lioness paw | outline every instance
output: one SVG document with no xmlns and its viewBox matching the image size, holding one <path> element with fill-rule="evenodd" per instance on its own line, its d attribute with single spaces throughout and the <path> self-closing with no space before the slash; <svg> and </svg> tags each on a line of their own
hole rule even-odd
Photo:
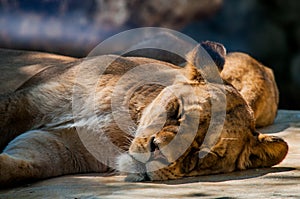
<svg viewBox="0 0 300 199">
<path fill-rule="evenodd" d="M 276 136 L 270 136 L 262 134 L 259 134 L 257 138 L 257 142 L 253 147 L 252 145 L 250 155 L 249 157 L 251 164 L 250 168 L 265 167 L 270 167 L 280 163 L 285 157 L 287 154 L 288 150 L 288 146 L 286 142 L 283 139 Z"/>
<path fill-rule="evenodd" d="M 270 136 L 262 134 L 261 133 L 258 137 L 258 140 L 261 142 L 283 142 L 285 141 L 281 138 L 276 136 Z"/>
</svg>

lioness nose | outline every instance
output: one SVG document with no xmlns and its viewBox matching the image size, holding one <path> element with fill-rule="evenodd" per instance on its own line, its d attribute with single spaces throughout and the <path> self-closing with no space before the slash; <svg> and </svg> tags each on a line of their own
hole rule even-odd
<svg viewBox="0 0 300 199">
<path fill-rule="evenodd" d="M 158 149 L 158 145 L 157 140 L 155 137 L 152 137 L 150 141 L 150 152 L 153 152 Z"/>
</svg>

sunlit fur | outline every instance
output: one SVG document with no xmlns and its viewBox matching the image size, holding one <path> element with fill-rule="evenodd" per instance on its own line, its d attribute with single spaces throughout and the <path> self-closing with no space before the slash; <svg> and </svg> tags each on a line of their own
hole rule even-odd
<svg viewBox="0 0 300 199">
<path fill-rule="evenodd" d="M 260 127 L 265 126 L 272 124 L 276 116 L 278 105 L 279 99 L 279 95 L 277 86 L 275 82 L 275 78 L 273 72 L 270 68 L 264 66 L 256 60 L 250 56 L 244 53 L 235 52 L 227 55 L 225 64 L 221 75 L 223 79 L 231 83 L 242 95 L 248 103 L 254 112 L 254 116 L 256 120 L 256 126 Z"/>
<path fill-rule="evenodd" d="M 227 172 L 248 168 L 267 167 L 277 164 L 285 157 L 288 149 L 287 145 L 282 139 L 259 134 L 255 129 L 255 121 L 253 111 L 237 89 L 228 83 L 221 84 L 205 82 L 199 71 L 190 63 L 183 69 L 177 66 L 167 63 L 145 58 L 129 57 L 125 58 L 112 55 L 105 55 L 62 65 L 58 64 L 35 75 L 15 92 L 1 96 L 0 101 L 0 167 L 0 181 L 1 187 L 24 183 L 30 180 L 42 179 L 66 174 L 90 172 L 107 172 L 113 170 L 107 167 L 106 162 L 100 162 L 86 149 L 77 133 L 76 128 L 82 129 L 103 141 L 96 144 L 101 147 L 98 153 L 117 166 L 123 172 L 127 172 L 129 181 L 158 180 L 176 179 L 186 176 L 194 176 Z M 118 126 L 112 113 L 111 100 L 115 85 L 124 74 L 137 66 L 148 63 L 152 63 L 158 67 L 162 65 L 168 66 L 175 75 L 170 86 L 166 87 L 161 85 L 147 84 L 141 86 L 129 95 L 127 89 L 119 90 L 126 97 L 119 102 L 128 103 L 129 113 L 136 126 L 129 126 L 129 134 L 124 133 Z M 225 107 L 226 119 L 220 136 L 209 138 L 217 141 L 211 148 L 206 148 L 202 144 L 207 132 L 208 125 L 211 120 L 211 97 L 219 98 L 215 93 L 226 95 L 226 101 L 220 101 Z M 117 154 L 102 146 L 108 139 L 124 153 Z M 105 72 L 90 69 L 94 63 L 102 66 L 112 62 Z M 195 124 L 195 118 L 199 123 L 194 136 L 187 130 Z M 170 70 L 158 70 L 151 74 L 169 75 Z M 163 148 L 177 138 L 175 149 Z M 77 89 L 77 103 L 72 103 L 74 85 Z M 185 131 L 178 136 L 178 126 L 182 126 Z M 156 166 L 167 166 L 157 170 L 148 171 Z M 183 144 L 190 141 L 187 149 L 183 151 Z M 161 115 L 157 115 L 156 107 L 160 107 Z M 161 125 L 160 116 L 167 120 Z M 128 78 L 128 83 L 136 80 Z M 74 115 L 74 108 L 79 112 Z M 156 125 L 163 127 L 157 130 Z M 122 123 L 123 118 L 117 118 Z M 91 90 L 95 92 L 91 96 Z M 179 156 L 177 152 L 182 152 Z"/>
</svg>

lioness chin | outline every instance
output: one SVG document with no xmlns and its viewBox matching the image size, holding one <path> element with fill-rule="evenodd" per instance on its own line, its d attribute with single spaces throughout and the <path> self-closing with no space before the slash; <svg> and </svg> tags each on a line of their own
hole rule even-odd
<svg viewBox="0 0 300 199">
<path fill-rule="evenodd" d="M 252 110 L 251 104 L 241 91 L 244 87 L 251 87 L 250 82 L 238 85 L 242 87 L 238 90 L 228 82 L 209 81 L 202 76 L 211 71 L 209 65 L 205 67 L 208 71 L 202 71 L 195 66 L 201 61 L 200 48 L 204 48 L 213 58 L 220 72 L 223 70 L 226 51 L 220 43 L 206 42 L 197 46 L 187 57 L 187 65 L 183 68 L 154 59 L 108 55 L 90 58 L 81 63 L 77 62 L 70 63 L 62 68 L 53 66 L 37 74 L 13 93 L 1 96 L 0 107 L 1 118 L 0 123 L 0 183 L 2 187 L 39 179 L 74 173 L 95 172 L 108 172 L 113 169 L 108 166 L 115 165 L 122 172 L 127 172 L 127 181 L 161 180 L 175 179 L 185 177 L 230 172 L 249 168 L 270 167 L 282 161 L 287 153 L 289 147 L 281 138 L 263 135 L 255 130 L 255 112 L 265 110 Z M 150 66 L 153 70 L 151 75 L 166 78 L 172 83 L 167 86 L 151 83 L 138 85 L 133 91 L 128 91 L 126 85 L 117 85 L 122 78 L 137 67 L 145 64 Z M 121 155 L 114 151 L 108 152 L 107 148 L 101 148 L 103 143 L 98 143 L 101 149 L 100 158 L 96 158 L 77 131 L 98 137 L 104 137 L 121 150 Z M 131 134 L 125 133 L 118 124 L 125 124 L 122 110 L 113 108 L 112 103 L 115 99 L 120 104 L 127 104 L 130 118 L 137 126 Z M 116 86 L 120 93 L 124 98 L 114 99 Z M 134 75 L 124 80 L 135 85 Z M 91 65 L 96 63 L 100 70 L 91 70 Z M 226 71 L 231 65 L 224 65 Z M 80 101 L 74 104 L 74 98 Z M 107 66 L 105 71 L 102 66 Z M 262 95 L 261 91 L 256 95 Z"/>
</svg>

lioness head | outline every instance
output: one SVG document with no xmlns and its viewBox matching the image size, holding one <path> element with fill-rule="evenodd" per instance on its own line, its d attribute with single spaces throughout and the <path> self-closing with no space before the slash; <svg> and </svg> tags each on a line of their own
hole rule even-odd
<svg viewBox="0 0 300 199">
<path fill-rule="evenodd" d="M 241 169 L 260 167 L 268 167 L 280 163 L 287 153 L 287 144 L 280 138 L 261 135 L 255 131 L 254 113 L 238 91 L 229 84 L 217 81 L 214 76 L 222 69 L 224 63 L 225 49 L 222 45 L 214 43 L 204 43 L 193 50 L 187 57 L 188 62 L 185 68 L 180 71 L 185 81 L 180 78 L 172 85 L 165 88 L 144 110 L 138 125 L 135 137 L 130 146 L 128 153 L 120 156 L 118 160 L 119 170 L 129 173 L 126 180 L 131 181 L 158 180 L 178 179 L 187 176 L 194 176 L 228 172 Z M 219 70 L 212 70 L 209 65 L 203 67 L 201 72 L 196 66 L 201 59 L 200 47 L 204 47 L 214 60 Z"/>
</svg>

